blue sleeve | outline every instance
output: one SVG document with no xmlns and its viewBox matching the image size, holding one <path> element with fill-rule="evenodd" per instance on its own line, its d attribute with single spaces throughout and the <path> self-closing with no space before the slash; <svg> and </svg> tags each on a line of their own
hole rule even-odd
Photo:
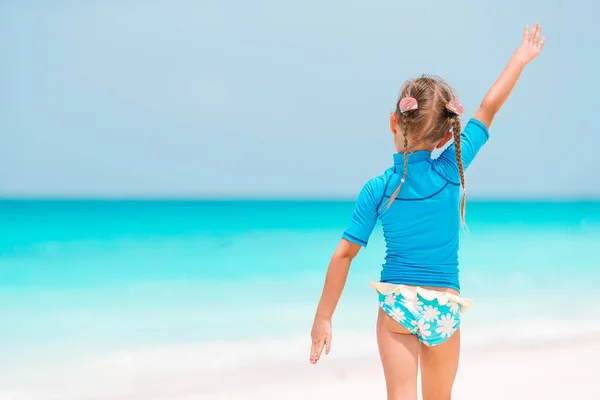
<svg viewBox="0 0 600 400">
<path fill-rule="evenodd" d="M 477 119 L 471 118 L 463 130 L 460 141 L 461 149 L 461 156 L 463 164 L 463 168 L 466 170 L 474 159 L 477 154 L 489 138 L 489 133 L 487 127 Z M 453 142 L 439 157 L 456 164 L 456 152 L 455 145 Z"/>
<path fill-rule="evenodd" d="M 376 194 L 376 189 L 373 180 L 364 185 L 360 193 L 356 202 L 351 220 L 346 230 L 341 237 L 360 246 L 366 247 L 370 236 L 374 228 L 377 221 L 377 204 L 379 200 Z"/>
</svg>

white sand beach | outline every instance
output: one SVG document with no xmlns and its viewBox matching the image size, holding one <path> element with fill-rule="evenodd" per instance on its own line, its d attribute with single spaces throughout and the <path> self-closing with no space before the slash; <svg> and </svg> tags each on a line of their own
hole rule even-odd
<svg viewBox="0 0 600 400">
<path fill-rule="evenodd" d="M 63 368 L 44 369 L 35 374 L 30 370 L 3 377 L 0 387 L 0 400 L 131 400 L 262 399 L 385 399 L 385 387 L 373 337 L 340 332 L 334 339 L 332 353 L 313 366 L 308 363 L 308 339 L 283 340 L 248 343 L 220 343 L 178 346 L 116 353 Z M 453 398 L 459 400 L 550 399 L 600 399 L 600 387 L 597 376 L 597 361 L 600 357 L 600 331 L 589 331 L 569 337 L 524 338 L 478 345 L 469 345 L 467 336 Z"/>
<path fill-rule="evenodd" d="M 466 400 L 545 399 L 600 399 L 600 387 L 597 383 L 597 361 L 600 356 L 600 339 L 581 338 L 578 342 L 550 341 L 540 346 L 530 343 L 510 347 L 500 346 L 495 349 L 465 351 L 457 379 L 453 398 Z M 232 377 L 221 380 L 222 387 L 202 396 L 206 399 L 343 399 L 385 399 L 385 387 L 378 359 L 374 356 L 351 359 L 324 360 L 319 366 L 273 366 L 269 368 L 252 368 L 239 373 L 240 381 Z M 181 397 L 185 400 L 199 397 Z"/>
</svg>

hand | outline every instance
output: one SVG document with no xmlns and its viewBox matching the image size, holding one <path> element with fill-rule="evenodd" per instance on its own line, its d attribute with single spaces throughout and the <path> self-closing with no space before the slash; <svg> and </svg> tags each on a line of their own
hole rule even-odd
<svg viewBox="0 0 600 400">
<path fill-rule="evenodd" d="M 515 55 L 522 62 L 526 65 L 537 57 L 540 53 L 544 45 L 545 41 L 545 36 L 540 39 L 542 28 L 536 23 L 530 33 L 529 30 L 529 26 L 526 26 L 523 35 L 523 40 L 521 46 L 516 50 Z"/>
<path fill-rule="evenodd" d="M 316 317 L 314 321 L 311 333 L 312 343 L 310 357 L 310 363 L 315 364 L 319 359 L 325 346 L 325 355 L 329 354 L 331 345 L 332 331 L 331 320 Z"/>
</svg>

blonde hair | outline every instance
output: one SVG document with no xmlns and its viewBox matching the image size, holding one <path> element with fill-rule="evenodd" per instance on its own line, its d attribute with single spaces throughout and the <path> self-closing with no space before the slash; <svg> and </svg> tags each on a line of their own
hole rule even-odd
<svg viewBox="0 0 600 400">
<path fill-rule="evenodd" d="M 409 153 L 409 147 L 423 144 L 438 143 L 451 129 L 453 134 L 456 152 L 456 158 L 461 186 L 463 191 L 460 203 L 460 213 L 462 226 L 466 227 L 465 217 L 466 207 L 466 192 L 464 171 L 461 154 L 461 123 L 459 115 L 448 110 L 447 104 L 457 99 L 453 88 L 440 77 L 424 75 L 418 78 L 405 82 L 402 88 L 396 106 L 396 114 L 404 139 L 404 163 L 403 174 L 399 185 L 388 200 L 385 209 L 389 208 L 398 195 L 407 175 L 407 161 Z M 419 108 L 410 109 L 404 112 L 400 111 L 400 102 L 407 97 L 415 98 Z"/>
</svg>

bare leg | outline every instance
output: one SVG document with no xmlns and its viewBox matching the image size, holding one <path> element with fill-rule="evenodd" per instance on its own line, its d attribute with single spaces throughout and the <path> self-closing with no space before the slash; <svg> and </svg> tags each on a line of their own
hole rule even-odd
<svg viewBox="0 0 600 400">
<path fill-rule="evenodd" d="M 382 362 L 386 383 L 388 400 L 417 400 L 417 384 L 418 362 L 420 343 L 417 338 L 386 314 L 383 310 L 379 309 L 377 325 L 377 337 L 380 355 Z"/>
<path fill-rule="evenodd" d="M 421 344 L 421 370 L 422 390 L 423 400 L 451 400 L 451 393 L 459 362 L 460 346 L 460 329 L 458 329 L 447 341 L 439 345 L 431 347 Z"/>
</svg>

